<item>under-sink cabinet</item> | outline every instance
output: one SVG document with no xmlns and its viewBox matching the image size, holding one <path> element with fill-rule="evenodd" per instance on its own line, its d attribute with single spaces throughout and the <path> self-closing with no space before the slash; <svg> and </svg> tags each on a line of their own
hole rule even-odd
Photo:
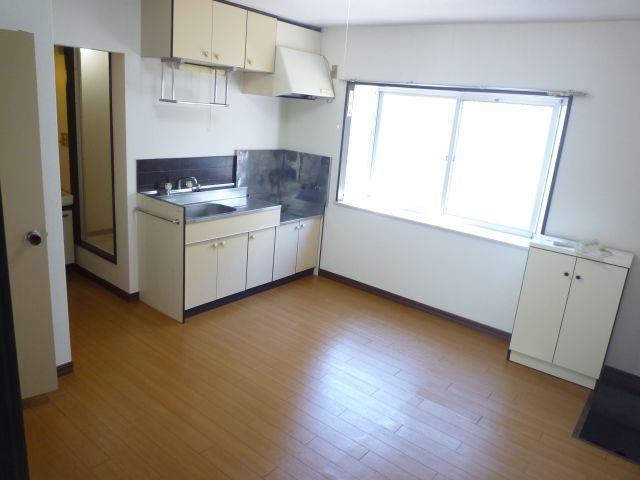
<svg viewBox="0 0 640 480">
<path fill-rule="evenodd" d="M 276 227 L 249 232 L 248 237 L 247 257 L 246 280 L 246 288 L 249 289 L 269 283 L 273 280 L 274 246 Z"/>
<path fill-rule="evenodd" d="M 510 359 L 514 361 L 593 389 L 600 375 L 632 256 L 625 252 L 608 249 L 611 255 L 594 258 L 588 258 L 570 249 L 555 245 L 552 241 L 533 242 L 530 248 L 510 345 Z"/>
<path fill-rule="evenodd" d="M 202 242 L 185 246 L 185 310 L 196 307 L 245 290 L 246 286 L 247 252 L 248 236 L 246 233 Z"/>
<path fill-rule="evenodd" d="M 316 268 L 320 236 L 321 216 L 309 218 L 280 225 L 280 206 L 274 205 L 237 214 L 222 214 L 200 221 L 192 221 L 185 217 L 185 208 L 177 204 L 159 200 L 145 194 L 138 194 L 138 212 L 137 216 L 139 247 L 139 285 L 140 299 L 152 307 L 181 322 L 189 315 L 221 304 L 239 297 L 259 290 L 277 280 Z"/>
<path fill-rule="evenodd" d="M 321 228 L 322 217 L 318 216 L 282 224 L 276 228 L 273 274 L 273 280 L 277 280 L 315 267 L 317 265 Z"/>
</svg>

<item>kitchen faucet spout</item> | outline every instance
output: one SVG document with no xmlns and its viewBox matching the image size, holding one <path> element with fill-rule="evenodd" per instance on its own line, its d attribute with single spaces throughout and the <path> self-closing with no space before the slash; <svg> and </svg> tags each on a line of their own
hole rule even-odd
<svg viewBox="0 0 640 480">
<path fill-rule="evenodd" d="M 186 188 L 190 188 L 195 191 L 199 191 L 200 190 L 200 186 L 197 180 L 194 176 L 189 176 L 191 177 L 183 177 L 179 179 L 178 180 L 177 188 L 178 190 L 182 189 L 182 184 L 184 180 L 185 189 Z"/>
</svg>

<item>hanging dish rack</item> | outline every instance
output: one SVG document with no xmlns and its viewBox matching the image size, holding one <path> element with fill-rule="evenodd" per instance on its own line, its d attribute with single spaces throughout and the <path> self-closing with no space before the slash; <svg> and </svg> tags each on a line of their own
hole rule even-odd
<svg viewBox="0 0 640 480">
<path fill-rule="evenodd" d="M 231 69 L 191 63 L 180 58 L 161 58 L 161 91 L 159 101 L 176 104 L 216 106 L 228 107 L 229 92 L 228 81 L 228 75 Z"/>
</svg>

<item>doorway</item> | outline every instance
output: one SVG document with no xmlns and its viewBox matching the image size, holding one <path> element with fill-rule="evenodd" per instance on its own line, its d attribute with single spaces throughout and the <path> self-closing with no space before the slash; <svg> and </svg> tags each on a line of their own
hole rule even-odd
<svg viewBox="0 0 640 480">
<path fill-rule="evenodd" d="M 72 219 L 62 211 L 65 222 L 65 235 L 72 237 L 65 239 L 67 263 L 73 263 L 73 248 L 77 245 L 113 263 L 117 263 L 116 232 L 114 189 L 114 163 L 113 142 L 112 71 L 111 66 L 113 53 L 91 49 L 54 46 L 60 166 L 63 203 L 65 198 L 72 198 Z"/>
</svg>

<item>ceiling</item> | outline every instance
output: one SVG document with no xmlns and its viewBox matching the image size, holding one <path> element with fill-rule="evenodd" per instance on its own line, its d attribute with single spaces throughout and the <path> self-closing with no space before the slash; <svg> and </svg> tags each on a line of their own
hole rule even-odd
<svg viewBox="0 0 640 480">
<path fill-rule="evenodd" d="M 640 0 L 237 0 L 236 3 L 276 15 L 281 18 L 315 26 L 335 26 L 347 24 L 347 17 L 350 25 L 442 23 L 572 21 L 640 19 Z"/>
</svg>

